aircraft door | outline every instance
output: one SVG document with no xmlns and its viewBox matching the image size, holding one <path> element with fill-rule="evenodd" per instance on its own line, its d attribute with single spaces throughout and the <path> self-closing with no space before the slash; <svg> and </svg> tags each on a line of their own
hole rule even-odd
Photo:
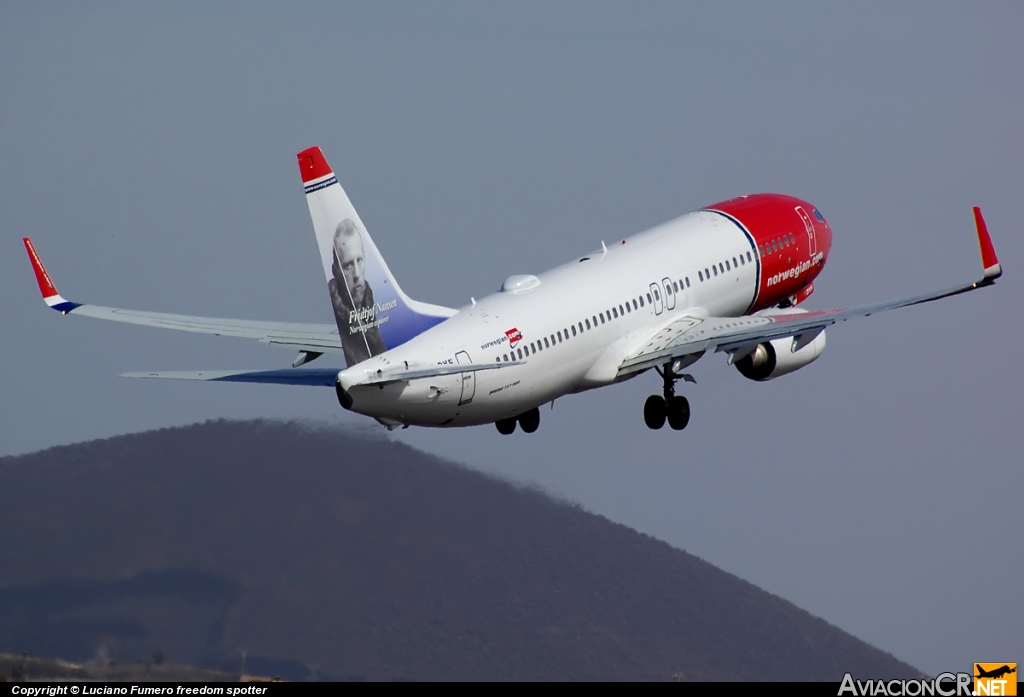
<svg viewBox="0 0 1024 697">
<path fill-rule="evenodd" d="M 476 379 L 476 372 L 461 373 L 461 394 L 459 402 L 459 406 L 470 403 L 475 395 Z M 467 351 L 460 351 L 455 356 L 457 364 L 469 364 L 472 362 Z"/>
<path fill-rule="evenodd" d="M 650 297 L 653 301 L 655 314 L 659 315 L 664 311 L 663 296 L 659 284 L 655 283 L 651 283 L 649 287 L 650 293 Z"/>
<path fill-rule="evenodd" d="M 816 242 L 813 222 L 808 214 L 801 206 L 797 206 L 795 209 L 801 218 L 804 224 L 808 239 L 808 248 L 809 256 L 812 256 L 816 254 Z"/>
<path fill-rule="evenodd" d="M 662 288 L 664 293 L 665 309 L 670 311 L 675 309 L 676 305 L 676 294 L 673 289 L 672 284 L 672 280 L 666 277 L 662 281 Z"/>
</svg>

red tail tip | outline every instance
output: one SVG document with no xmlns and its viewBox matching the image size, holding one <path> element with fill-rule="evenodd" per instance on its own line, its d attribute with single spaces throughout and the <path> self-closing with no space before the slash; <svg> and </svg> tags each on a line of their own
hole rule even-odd
<svg viewBox="0 0 1024 697">
<path fill-rule="evenodd" d="M 298 164 L 303 183 L 318 179 L 331 173 L 332 170 L 324 157 L 319 147 L 314 146 L 303 151 L 297 154 Z"/>
</svg>

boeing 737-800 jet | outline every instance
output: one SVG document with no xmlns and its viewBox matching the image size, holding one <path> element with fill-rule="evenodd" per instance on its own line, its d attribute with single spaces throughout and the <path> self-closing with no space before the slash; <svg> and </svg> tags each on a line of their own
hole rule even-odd
<svg viewBox="0 0 1024 697">
<path fill-rule="evenodd" d="M 979 208 L 973 209 L 984 274 L 979 282 L 868 306 L 809 311 L 799 307 L 810 295 L 832 247 L 832 229 L 814 205 L 790 196 L 760 193 L 717 203 L 583 256 L 539 275 L 512 275 L 495 293 L 458 310 L 411 300 L 401 289 L 318 147 L 297 156 L 336 323 L 320 325 L 206 318 L 118 309 L 71 302 L 59 295 L 28 237 L 24 241 L 45 303 L 61 313 L 195 332 L 249 338 L 298 351 L 291 368 L 279 370 L 128 373 L 125 377 L 160 378 L 334 387 L 343 408 L 372 417 L 389 428 L 404 426 L 456 427 L 493 423 L 501 433 L 534 432 L 540 424 L 539 406 L 561 397 L 627 380 L 652 369 L 660 375 L 661 393 L 648 398 L 642 412 L 649 428 L 685 429 L 691 412 L 687 399 L 674 391 L 678 380 L 693 380 L 684 370 L 708 353 L 722 353 L 746 378 L 763 382 L 800 369 L 815 360 L 825 348 L 825 329 L 839 321 L 940 299 L 993 284 L 1002 271 Z M 301 368 L 325 353 L 343 354 L 346 368 Z"/>
</svg>

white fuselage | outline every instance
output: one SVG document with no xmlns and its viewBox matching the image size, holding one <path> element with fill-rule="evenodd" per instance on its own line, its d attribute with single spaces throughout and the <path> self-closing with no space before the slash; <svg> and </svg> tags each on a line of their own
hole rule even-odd
<svg viewBox="0 0 1024 697">
<path fill-rule="evenodd" d="M 526 290 L 497 292 L 463 309 L 448 320 L 397 347 L 338 374 L 342 386 L 354 383 L 358 376 L 407 364 L 410 369 L 443 364 L 523 361 L 524 365 L 372 386 L 351 386 L 352 410 L 394 425 L 464 426 L 488 423 L 515 416 L 564 395 L 615 383 L 621 361 L 662 326 L 684 315 L 729 317 L 743 315 L 752 309 L 760 282 L 760 263 L 753 239 L 721 213 L 699 210 L 539 275 L 539 282 Z M 728 270 L 718 274 L 717 265 L 728 260 Z M 703 278 L 704 270 L 716 267 L 710 278 Z"/>
</svg>

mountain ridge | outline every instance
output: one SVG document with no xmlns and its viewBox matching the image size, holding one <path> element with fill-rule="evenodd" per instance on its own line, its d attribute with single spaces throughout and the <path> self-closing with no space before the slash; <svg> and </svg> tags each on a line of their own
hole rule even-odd
<svg viewBox="0 0 1024 697">
<path fill-rule="evenodd" d="M 163 651 L 169 660 L 216 668 L 236 668 L 243 649 L 260 672 L 298 679 L 314 676 L 342 679 L 556 679 L 839 680 L 846 671 L 881 677 L 917 677 L 920 671 L 685 551 L 529 487 L 518 486 L 387 440 L 293 423 L 218 421 L 129 435 L 0 458 L 0 490 L 8 495 L 0 517 L 2 564 L 0 568 L 0 651 L 56 655 L 81 661 L 102 648 L 128 661 Z"/>
</svg>

